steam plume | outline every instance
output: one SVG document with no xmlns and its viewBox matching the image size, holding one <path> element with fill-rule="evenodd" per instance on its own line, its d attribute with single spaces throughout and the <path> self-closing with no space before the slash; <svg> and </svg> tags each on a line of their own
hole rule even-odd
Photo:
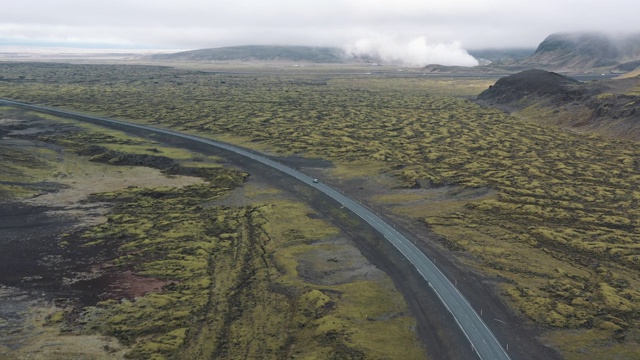
<svg viewBox="0 0 640 360">
<path fill-rule="evenodd" d="M 434 64 L 458 66 L 478 66 L 478 61 L 464 50 L 459 42 L 455 42 L 447 44 L 441 43 L 428 43 L 426 37 L 420 36 L 405 42 L 400 41 L 395 38 L 390 37 L 372 38 L 363 38 L 345 46 L 345 50 L 348 55 L 356 57 L 367 57 L 376 58 L 386 63 L 392 63 L 419 67 Z"/>
</svg>

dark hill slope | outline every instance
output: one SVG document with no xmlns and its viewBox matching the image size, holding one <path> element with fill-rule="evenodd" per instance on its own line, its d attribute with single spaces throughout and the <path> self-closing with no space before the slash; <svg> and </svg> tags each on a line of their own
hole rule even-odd
<svg viewBox="0 0 640 360">
<path fill-rule="evenodd" d="M 344 61 L 345 57 L 343 51 L 337 48 L 323 47 L 289 46 L 253 46 L 238 46 L 196 50 L 181 52 L 170 54 L 159 54 L 151 55 L 147 58 L 153 60 L 176 61 L 284 61 L 303 62 L 326 63 L 336 63 Z"/>
<path fill-rule="evenodd" d="M 518 66 L 542 68 L 549 70 L 568 72 L 584 71 L 592 69 L 613 67 L 636 60 L 640 60 L 640 34 L 637 34 L 615 37 L 599 33 L 561 33 L 550 35 L 539 45 L 534 54 L 517 62 Z"/>
<path fill-rule="evenodd" d="M 525 71 L 502 78 L 496 82 L 497 83 L 481 93 L 478 97 L 479 101 L 486 104 L 503 106 L 506 110 L 513 110 L 525 107 L 531 104 L 528 104 L 527 98 L 536 101 L 541 98 L 568 99 L 581 96 L 580 91 L 576 91 L 580 82 L 571 78 L 555 73 L 536 69 Z"/>
<path fill-rule="evenodd" d="M 610 38 L 603 34 L 591 33 L 585 34 L 553 34 L 548 37 L 540 44 L 535 52 L 528 60 L 544 62 L 558 66 L 585 67 L 598 67 L 615 65 L 616 59 L 620 56 L 620 52 L 618 48 Z"/>
<path fill-rule="evenodd" d="M 524 118 L 546 124 L 555 124 L 577 131 L 595 132 L 617 138 L 640 140 L 640 77 L 598 81 L 582 83 L 565 76 L 540 70 L 528 70 L 501 79 L 478 96 L 477 102 L 483 105 L 496 107 Z"/>
</svg>

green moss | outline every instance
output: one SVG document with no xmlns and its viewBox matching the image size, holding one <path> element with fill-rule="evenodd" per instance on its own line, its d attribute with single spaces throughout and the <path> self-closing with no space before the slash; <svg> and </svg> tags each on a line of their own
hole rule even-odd
<svg viewBox="0 0 640 360">
<path fill-rule="evenodd" d="M 615 96 L 614 94 L 608 93 L 603 93 L 596 96 L 594 97 L 599 100 L 604 100 L 609 99 Z"/>
<path fill-rule="evenodd" d="M 64 311 L 57 311 L 51 315 L 47 318 L 47 324 L 57 324 L 62 322 L 65 318 L 66 312 Z"/>
</svg>

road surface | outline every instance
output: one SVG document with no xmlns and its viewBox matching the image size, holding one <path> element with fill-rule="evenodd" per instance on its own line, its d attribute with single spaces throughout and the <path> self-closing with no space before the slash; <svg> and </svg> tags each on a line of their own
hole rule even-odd
<svg viewBox="0 0 640 360">
<path fill-rule="evenodd" d="M 80 113 L 0 99 L 0 103 L 60 116 L 100 123 L 111 124 L 134 129 L 138 129 L 193 141 L 223 149 L 251 159 L 276 169 L 322 192 L 340 203 L 365 221 L 383 236 L 404 255 L 423 277 L 451 314 L 459 327 L 469 341 L 472 348 L 479 358 L 484 360 L 503 359 L 511 359 L 488 327 L 466 299 L 435 265 L 430 259 L 426 256 L 408 239 L 380 218 L 363 206 L 320 181 L 316 182 L 311 177 L 259 154 L 225 143 L 164 129 L 116 120 L 85 115 Z"/>
</svg>

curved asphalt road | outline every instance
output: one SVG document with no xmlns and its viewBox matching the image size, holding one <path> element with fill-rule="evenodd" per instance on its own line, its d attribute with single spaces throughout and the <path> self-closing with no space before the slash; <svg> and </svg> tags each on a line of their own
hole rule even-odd
<svg viewBox="0 0 640 360">
<path fill-rule="evenodd" d="M 364 220 L 380 233 L 404 255 L 417 269 L 453 316 L 457 324 L 470 342 L 473 349 L 480 359 L 486 360 L 493 359 L 511 359 L 490 330 L 465 298 L 457 289 L 425 255 L 405 237 L 373 213 L 353 200 L 330 187 L 322 183 L 315 183 L 312 178 L 296 170 L 260 155 L 228 144 L 195 136 L 153 127 L 86 115 L 74 112 L 0 99 L 0 104 L 10 105 L 60 116 L 71 116 L 75 119 L 84 119 L 139 129 L 190 140 L 227 150 L 267 165 L 295 178 L 304 183 L 321 191 L 343 205 Z"/>
</svg>

